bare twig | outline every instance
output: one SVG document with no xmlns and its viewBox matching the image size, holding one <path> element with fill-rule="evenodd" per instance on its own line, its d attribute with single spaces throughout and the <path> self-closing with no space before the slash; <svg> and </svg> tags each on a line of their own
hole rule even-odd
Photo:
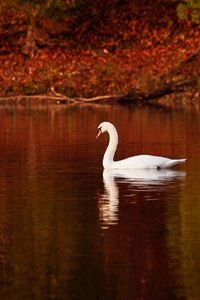
<svg viewBox="0 0 200 300">
<path fill-rule="evenodd" d="M 196 51 L 190 54 L 188 58 L 181 62 L 180 65 L 181 66 L 193 61 L 197 56 L 200 52 L 200 46 Z"/>
<path fill-rule="evenodd" d="M 120 97 L 117 95 L 104 95 L 95 97 L 87 98 L 79 97 L 75 98 L 67 97 L 64 95 L 59 94 L 61 95 L 54 95 L 56 96 L 48 95 L 21 95 L 4 97 L 0 97 L 0 103 L 4 102 L 11 103 L 16 103 L 31 102 L 33 101 L 39 103 L 47 103 L 45 104 L 52 103 L 58 104 L 62 103 L 66 104 L 77 103 L 81 103 L 100 102 L 111 101 L 112 99 L 116 99 Z"/>
<path fill-rule="evenodd" d="M 17 104 L 28 104 L 26 103 L 35 104 L 69 104 L 92 103 L 122 103 L 149 102 L 169 94 L 183 92 L 186 87 L 194 85 L 198 82 L 198 77 L 193 78 L 176 82 L 171 82 L 162 84 L 162 83 L 153 89 L 146 92 L 142 90 L 137 89 L 133 89 L 127 93 L 122 95 L 105 95 L 88 98 L 80 97 L 71 98 L 61 94 L 47 95 L 23 95 L 4 97 L 0 97 L 0 103 Z"/>
</svg>

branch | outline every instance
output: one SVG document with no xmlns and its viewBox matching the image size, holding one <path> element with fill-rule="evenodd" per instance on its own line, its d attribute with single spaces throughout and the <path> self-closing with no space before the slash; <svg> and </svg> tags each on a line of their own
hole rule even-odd
<svg viewBox="0 0 200 300">
<path fill-rule="evenodd" d="M 198 55 L 200 52 L 200 46 L 195 52 L 191 53 L 189 57 L 183 61 L 181 62 L 179 66 L 181 66 L 193 61 Z"/>
<path fill-rule="evenodd" d="M 120 95 L 105 95 L 88 98 L 80 97 L 72 98 L 61 94 L 49 95 L 23 95 L 4 97 L 0 97 L 0 103 L 15 104 L 69 104 L 92 103 L 142 103 L 140 102 L 146 103 L 164 96 L 169 94 L 183 92 L 186 87 L 194 85 L 198 82 L 198 77 L 196 77 L 191 79 L 179 81 L 177 82 L 173 82 L 162 84 L 150 91 L 146 92 L 142 90 L 137 89 L 133 89 L 126 94 Z"/>
<path fill-rule="evenodd" d="M 21 95 L 4 97 L 0 97 L 0 103 L 17 104 L 21 104 L 29 102 L 29 103 L 46 104 L 75 104 L 82 103 L 101 102 L 109 102 L 115 99 L 119 98 L 119 96 L 117 95 L 105 95 L 88 98 L 79 97 L 75 98 L 67 97 L 64 95 L 59 94 L 54 96 L 50 95 Z"/>
<path fill-rule="evenodd" d="M 197 79 L 196 77 L 191 79 L 179 81 L 177 82 L 173 82 L 162 84 L 150 91 L 146 92 L 137 89 L 130 91 L 125 95 L 121 96 L 122 97 L 118 99 L 118 102 L 132 102 L 137 101 L 144 102 L 148 102 L 152 100 L 157 99 L 170 94 L 175 93 L 179 93 L 184 91 L 186 87 L 191 86 L 197 83 L 198 81 L 198 77 Z"/>
</svg>

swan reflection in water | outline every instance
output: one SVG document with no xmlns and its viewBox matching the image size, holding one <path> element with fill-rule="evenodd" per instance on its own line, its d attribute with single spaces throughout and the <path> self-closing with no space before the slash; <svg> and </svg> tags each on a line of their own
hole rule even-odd
<svg viewBox="0 0 200 300">
<path fill-rule="evenodd" d="M 166 169 L 160 170 L 149 170 L 103 170 L 104 193 L 99 197 L 99 205 L 100 221 L 103 229 L 107 228 L 111 225 L 117 224 L 118 222 L 119 189 L 118 184 L 120 183 L 124 183 L 128 184 L 128 190 L 134 191 L 135 195 L 138 191 L 143 191 L 147 193 L 151 194 L 152 191 L 160 191 L 166 189 L 166 187 L 174 183 L 178 179 L 182 179 L 185 177 L 186 173 L 182 171 L 170 170 Z M 133 192 L 131 194 L 125 196 L 133 196 Z"/>
</svg>

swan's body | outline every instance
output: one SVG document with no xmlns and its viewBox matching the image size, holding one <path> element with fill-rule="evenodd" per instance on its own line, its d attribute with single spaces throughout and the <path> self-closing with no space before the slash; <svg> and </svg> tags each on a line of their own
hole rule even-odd
<svg viewBox="0 0 200 300">
<path fill-rule="evenodd" d="M 108 122 L 102 122 L 98 127 L 98 132 L 97 139 L 100 134 L 104 132 L 108 132 L 109 136 L 109 143 L 104 155 L 103 160 L 103 167 L 106 169 L 153 169 L 168 168 L 173 166 L 177 164 L 185 162 L 186 159 L 170 159 L 165 157 L 150 155 L 139 155 L 131 157 L 118 161 L 114 161 L 114 156 L 117 148 L 118 142 L 118 135 L 117 131 L 115 127 L 112 123 Z"/>
</svg>

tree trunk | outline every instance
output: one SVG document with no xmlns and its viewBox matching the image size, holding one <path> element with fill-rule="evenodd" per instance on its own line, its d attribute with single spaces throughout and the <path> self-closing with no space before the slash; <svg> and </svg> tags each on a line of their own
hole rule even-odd
<svg viewBox="0 0 200 300">
<path fill-rule="evenodd" d="M 32 9 L 30 15 L 30 20 L 27 32 L 25 44 L 22 51 L 23 54 L 31 57 L 31 55 L 32 57 L 37 49 L 36 42 L 36 22 L 38 13 L 38 9 Z"/>
</svg>

